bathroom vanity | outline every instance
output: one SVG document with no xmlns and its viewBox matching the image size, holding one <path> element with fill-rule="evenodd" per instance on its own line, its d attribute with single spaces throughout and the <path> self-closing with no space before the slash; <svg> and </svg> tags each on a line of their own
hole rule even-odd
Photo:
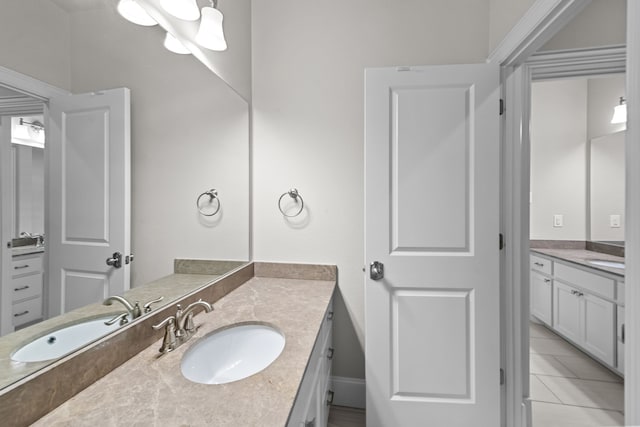
<svg viewBox="0 0 640 427">
<path fill-rule="evenodd" d="M 531 314 L 538 320 L 603 364 L 621 375 L 624 375 L 624 267 L 624 258 L 582 249 L 532 249 L 530 257 L 530 284 Z"/>
<path fill-rule="evenodd" d="M 184 425 L 274 426 L 326 425 L 331 397 L 329 382 L 333 352 L 331 348 L 332 300 L 336 284 L 336 266 L 318 266 L 283 264 L 252 263 L 223 278 L 193 293 L 181 301 L 183 307 L 198 299 L 213 302 L 214 310 L 210 313 L 200 313 L 195 316 L 197 331 L 192 338 L 173 351 L 163 354 L 158 351 L 162 342 L 162 331 L 154 331 L 150 326 L 175 313 L 174 303 L 110 339 L 115 343 L 104 340 L 80 352 L 80 356 L 93 348 L 102 346 L 104 352 L 111 346 L 112 353 L 136 345 L 131 340 L 147 342 L 146 347 L 101 378 L 97 378 L 85 389 L 35 422 L 35 426 L 74 425 Z M 187 380 L 181 371 L 181 361 L 184 354 L 202 338 L 222 329 L 239 324 L 265 324 L 281 332 L 285 338 L 285 346 L 279 357 L 262 371 L 241 380 L 224 384 L 201 384 Z M 24 390 L 12 400 L 0 402 L 9 411 L 22 411 L 37 404 L 26 396 L 40 395 L 43 387 L 51 392 L 81 372 L 72 372 L 77 366 L 66 367 L 67 371 L 52 374 L 49 385 L 37 380 L 32 390 Z M 36 419 L 16 424 L 26 425 Z"/>
</svg>

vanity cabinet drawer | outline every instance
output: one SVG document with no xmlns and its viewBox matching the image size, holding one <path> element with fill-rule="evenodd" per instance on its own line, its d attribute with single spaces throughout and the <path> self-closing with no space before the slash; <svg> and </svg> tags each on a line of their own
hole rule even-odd
<svg viewBox="0 0 640 427">
<path fill-rule="evenodd" d="M 25 256 L 13 257 L 11 265 L 12 265 L 11 270 L 12 277 L 30 274 L 35 272 L 40 273 L 42 270 L 42 255 L 37 255 L 35 256 Z"/>
<path fill-rule="evenodd" d="M 559 279 L 587 290 L 591 292 L 613 300 L 615 297 L 615 281 L 611 279 L 579 269 L 571 267 L 561 263 L 555 262 L 554 273 L 555 279 Z"/>
<path fill-rule="evenodd" d="M 17 327 L 35 320 L 42 318 L 42 299 L 39 297 L 33 299 L 13 304 L 13 313 L 12 311 L 13 326 Z"/>
<path fill-rule="evenodd" d="M 42 273 L 38 273 L 11 279 L 12 299 L 14 303 L 20 301 L 32 298 L 41 295 L 42 293 L 43 280 Z"/>
<path fill-rule="evenodd" d="M 545 258 L 539 257 L 534 255 L 530 255 L 530 268 L 534 270 L 539 271 L 546 274 L 551 275 L 552 271 L 552 261 Z"/>
</svg>

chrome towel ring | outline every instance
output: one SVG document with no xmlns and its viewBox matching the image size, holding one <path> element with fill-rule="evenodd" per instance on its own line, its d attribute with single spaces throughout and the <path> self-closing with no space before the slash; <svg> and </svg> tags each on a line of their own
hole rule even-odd
<svg viewBox="0 0 640 427">
<path fill-rule="evenodd" d="M 216 215 L 219 211 L 221 206 L 217 191 L 218 190 L 212 189 L 207 191 L 206 191 L 199 195 L 196 202 L 196 206 L 200 214 L 204 216 L 212 216 Z M 201 198 L 205 196 L 209 196 L 209 201 L 210 205 L 214 200 L 218 203 L 215 209 L 212 213 L 205 213 L 200 205 Z"/>
<path fill-rule="evenodd" d="M 278 207 L 280 211 L 284 216 L 289 218 L 298 216 L 303 211 L 304 207 L 304 201 L 302 197 L 296 188 L 293 188 L 286 192 L 281 195 L 278 201 Z M 286 214 L 282 206 L 282 200 L 285 195 L 289 195 L 297 203 L 299 198 L 300 204 L 299 209 L 293 214 Z"/>
</svg>

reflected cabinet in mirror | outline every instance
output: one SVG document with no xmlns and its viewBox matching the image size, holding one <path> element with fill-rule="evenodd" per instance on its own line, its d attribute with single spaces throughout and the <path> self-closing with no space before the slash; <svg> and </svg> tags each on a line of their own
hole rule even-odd
<svg viewBox="0 0 640 427">
<path fill-rule="evenodd" d="M 614 109 L 625 94 L 625 74 L 609 74 L 611 75 L 552 80 L 536 81 L 532 83 L 531 96 L 531 155 L 530 236 L 532 240 L 574 241 L 580 242 L 593 241 L 624 245 L 624 223 L 625 163 L 624 159 L 625 123 L 612 123 Z"/>
<path fill-rule="evenodd" d="M 249 261 L 249 107 L 236 91 L 191 55 L 177 55 L 162 47 L 166 32 L 160 26 L 140 27 L 125 20 L 117 13 L 115 0 L 26 0 L 18 2 L 4 2 L 0 8 L 0 50 L 0 174 L 2 237 L 2 284 L 0 296 L 0 389 L 99 338 L 131 324 L 148 313 L 214 280 Z"/>
</svg>

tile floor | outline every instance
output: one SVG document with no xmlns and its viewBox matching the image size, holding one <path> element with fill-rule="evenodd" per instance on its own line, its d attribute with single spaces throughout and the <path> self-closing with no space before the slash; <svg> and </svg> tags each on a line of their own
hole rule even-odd
<svg viewBox="0 0 640 427">
<path fill-rule="evenodd" d="M 366 417 L 364 409 L 360 409 L 337 406 L 331 406 L 328 423 L 328 427 L 366 427 Z"/>
<path fill-rule="evenodd" d="M 591 359 L 544 326 L 532 323 L 530 329 L 530 394 L 532 402 L 533 427 L 553 427 L 620 426 L 624 425 L 623 407 L 624 401 L 624 388 L 622 379 Z"/>
</svg>

